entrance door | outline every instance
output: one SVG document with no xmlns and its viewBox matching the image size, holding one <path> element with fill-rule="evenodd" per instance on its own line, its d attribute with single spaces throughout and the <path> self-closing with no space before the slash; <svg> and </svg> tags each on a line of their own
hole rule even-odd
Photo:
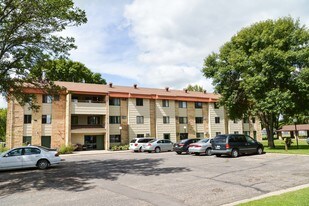
<svg viewBox="0 0 309 206">
<path fill-rule="evenodd" d="M 48 147 L 46 148 L 51 148 L 51 136 L 42 136 L 41 139 L 41 146 Z"/>
<path fill-rule="evenodd" d="M 84 143 L 88 151 L 89 150 L 97 149 L 97 140 L 96 136 L 92 136 L 89 135 L 85 136 L 84 137 Z"/>
<path fill-rule="evenodd" d="M 97 149 L 99 150 L 103 150 L 104 148 L 104 135 L 98 135 L 100 136 L 96 136 L 97 140 Z"/>
</svg>

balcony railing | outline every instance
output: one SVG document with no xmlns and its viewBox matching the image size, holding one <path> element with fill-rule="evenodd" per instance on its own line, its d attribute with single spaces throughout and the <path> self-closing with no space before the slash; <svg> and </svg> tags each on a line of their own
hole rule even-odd
<svg viewBox="0 0 309 206">
<path fill-rule="evenodd" d="M 105 128 L 105 125 L 71 125 L 71 129 L 75 129 L 90 128 Z"/>
<path fill-rule="evenodd" d="M 105 101 L 101 101 L 91 100 L 82 100 L 72 99 L 72 102 L 77 103 L 79 102 L 84 103 L 107 103 Z"/>
</svg>

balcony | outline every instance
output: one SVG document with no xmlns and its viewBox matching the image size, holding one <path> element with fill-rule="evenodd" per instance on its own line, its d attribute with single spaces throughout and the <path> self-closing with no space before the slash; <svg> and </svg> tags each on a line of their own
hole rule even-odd
<svg viewBox="0 0 309 206">
<path fill-rule="evenodd" d="M 87 134 L 85 133 L 99 134 L 106 133 L 106 130 L 104 125 L 72 125 L 71 128 L 71 133 L 79 134 L 83 133 Z"/>
<path fill-rule="evenodd" d="M 85 100 L 79 100 L 73 99 L 71 105 L 71 114 L 89 114 L 102 115 L 106 114 L 107 109 L 106 108 L 106 103 L 103 101 Z"/>
</svg>

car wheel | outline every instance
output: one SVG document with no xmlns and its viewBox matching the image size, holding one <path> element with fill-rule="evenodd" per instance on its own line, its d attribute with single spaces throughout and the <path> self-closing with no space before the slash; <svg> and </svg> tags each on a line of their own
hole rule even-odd
<svg viewBox="0 0 309 206">
<path fill-rule="evenodd" d="M 221 154 L 216 154 L 216 157 L 221 157 Z"/>
<path fill-rule="evenodd" d="M 160 153 L 161 151 L 160 147 L 156 147 L 155 149 L 155 153 Z"/>
<path fill-rule="evenodd" d="M 205 152 L 205 153 L 207 156 L 211 156 L 211 149 L 209 148 L 207 148 Z"/>
<path fill-rule="evenodd" d="M 235 158 L 239 156 L 239 153 L 237 149 L 233 149 L 231 153 L 231 155 L 234 159 Z"/>
<path fill-rule="evenodd" d="M 257 154 L 261 155 L 263 153 L 263 149 L 260 147 L 258 147 L 257 150 Z"/>
<path fill-rule="evenodd" d="M 45 169 L 49 166 L 49 162 L 47 160 L 43 159 L 44 160 L 39 160 L 37 164 L 37 167 L 40 169 Z"/>
<path fill-rule="evenodd" d="M 142 147 L 140 147 L 138 151 L 138 152 L 142 152 Z"/>
<path fill-rule="evenodd" d="M 148 153 L 151 153 L 151 151 L 148 151 Z"/>
<path fill-rule="evenodd" d="M 183 152 L 175 152 L 179 155 Z"/>
<path fill-rule="evenodd" d="M 197 152 L 196 151 L 195 155 L 198 156 L 201 154 Z"/>
</svg>

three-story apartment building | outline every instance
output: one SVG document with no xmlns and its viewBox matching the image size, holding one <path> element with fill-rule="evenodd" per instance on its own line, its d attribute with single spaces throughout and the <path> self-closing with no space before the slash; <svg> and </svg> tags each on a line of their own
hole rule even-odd
<svg viewBox="0 0 309 206">
<path fill-rule="evenodd" d="M 260 122 L 255 118 L 234 121 L 229 120 L 224 109 L 217 104 L 219 96 L 215 94 L 203 92 L 195 92 L 184 90 L 141 88 L 136 85 L 132 87 L 114 86 L 112 83 L 105 85 L 65 82 L 54 82 L 65 89 L 58 95 L 51 96 L 38 89 L 25 89 L 25 92 L 36 94 L 39 110 L 29 110 L 28 105 L 22 106 L 12 98 L 8 102 L 7 129 L 7 146 L 11 148 L 22 145 L 27 142 L 34 145 L 40 145 L 48 147 L 58 148 L 62 145 L 77 144 L 86 145 L 88 149 L 107 149 L 116 144 L 128 144 L 130 140 L 136 137 L 152 137 L 168 139 L 174 142 L 187 138 L 198 138 L 213 137 L 219 134 L 230 133 L 245 133 L 257 139 L 261 139 L 261 129 Z"/>
</svg>

